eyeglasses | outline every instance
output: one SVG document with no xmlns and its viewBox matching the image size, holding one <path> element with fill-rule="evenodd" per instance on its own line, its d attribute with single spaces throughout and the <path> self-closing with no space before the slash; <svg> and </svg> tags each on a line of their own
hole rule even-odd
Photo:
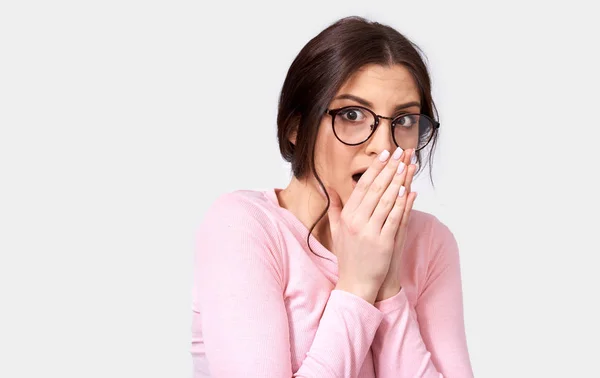
<svg viewBox="0 0 600 378">
<path fill-rule="evenodd" d="M 375 114 L 372 110 L 361 106 L 347 106 L 336 109 L 328 109 L 324 112 L 332 117 L 332 126 L 334 134 L 339 141 L 347 145 L 354 146 L 359 145 L 367 141 L 373 134 L 379 125 L 381 119 L 386 119 L 391 120 L 391 126 L 393 139 L 396 146 L 404 150 L 413 148 L 419 150 L 425 147 L 432 139 L 441 124 L 426 115 L 417 113 L 402 114 L 396 117 L 387 117 Z"/>
</svg>

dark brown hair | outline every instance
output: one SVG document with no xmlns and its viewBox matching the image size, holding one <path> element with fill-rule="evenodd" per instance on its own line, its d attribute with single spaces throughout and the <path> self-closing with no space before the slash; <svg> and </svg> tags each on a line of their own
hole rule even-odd
<svg viewBox="0 0 600 378">
<path fill-rule="evenodd" d="M 288 71 L 280 94 L 277 119 L 280 152 L 285 160 L 290 163 L 294 176 L 300 179 L 306 177 L 310 171 L 325 192 L 328 202 L 326 208 L 310 230 L 310 233 L 327 212 L 330 202 L 329 196 L 315 168 L 315 145 L 321 119 L 336 93 L 350 76 L 362 67 L 369 64 L 388 66 L 400 64 L 407 68 L 417 84 L 421 101 L 421 113 L 429 116 L 436 120 L 438 115 L 431 94 L 431 80 L 420 48 L 392 27 L 360 17 L 354 16 L 341 19 L 327 27 L 304 46 L 292 63 Z M 428 162 L 431 168 L 437 137 L 436 132 L 429 146 Z M 420 150 L 417 154 L 420 171 L 422 167 L 422 158 Z M 295 136 L 295 143 L 290 142 L 291 136 Z"/>
</svg>

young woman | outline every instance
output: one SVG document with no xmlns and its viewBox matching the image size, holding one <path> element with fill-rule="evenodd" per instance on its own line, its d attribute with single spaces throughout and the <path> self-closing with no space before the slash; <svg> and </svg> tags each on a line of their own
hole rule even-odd
<svg viewBox="0 0 600 378">
<path fill-rule="evenodd" d="M 254 377 L 282 378 L 373 377 L 473 377 L 464 330 L 461 280 L 457 244 L 450 230 L 433 215 L 411 209 L 417 194 L 410 190 L 414 175 L 422 166 L 425 151 L 435 147 L 438 127 L 428 71 L 416 47 L 395 29 L 352 16 L 338 21 L 321 32 L 302 49 L 290 67 L 282 89 L 277 117 L 279 145 L 283 158 L 290 163 L 294 175 L 287 188 L 264 191 L 241 190 L 222 195 L 208 211 L 198 232 L 193 291 L 192 353 L 195 377 L 223 378 Z"/>
</svg>

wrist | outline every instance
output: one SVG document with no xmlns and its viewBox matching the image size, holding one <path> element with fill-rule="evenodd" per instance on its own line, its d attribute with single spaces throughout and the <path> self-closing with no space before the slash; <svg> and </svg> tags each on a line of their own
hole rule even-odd
<svg viewBox="0 0 600 378">
<path fill-rule="evenodd" d="M 338 282 L 335 288 L 337 290 L 342 290 L 362 298 L 363 299 L 371 304 L 375 303 L 377 295 L 377 290 L 367 285 L 354 284 L 352 283 Z"/>
<path fill-rule="evenodd" d="M 382 286 L 382 287 L 378 292 L 376 297 L 375 302 L 379 302 L 390 298 L 398 294 L 402 288 L 400 284 L 398 282 L 397 284 L 391 285 Z"/>
</svg>

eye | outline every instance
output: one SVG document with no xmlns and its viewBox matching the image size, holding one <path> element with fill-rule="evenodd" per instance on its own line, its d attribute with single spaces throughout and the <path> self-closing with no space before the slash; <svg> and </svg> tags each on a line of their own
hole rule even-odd
<svg viewBox="0 0 600 378">
<path fill-rule="evenodd" d="M 405 128 L 410 128 L 417 124 L 418 122 L 418 116 L 414 115 L 404 115 L 398 117 L 394 120 L 394 124 L 395 126 L 399 126 Z"/>
<path fill-rule="evenodd" d="M 367 118 L 363 110 L 362 110 L 358 108 L 351 108 L 342 111 L 338 114 L 345 120 L 353 122 L 358 122 L 362 121 L 366 118 Z"/>
</svg>

